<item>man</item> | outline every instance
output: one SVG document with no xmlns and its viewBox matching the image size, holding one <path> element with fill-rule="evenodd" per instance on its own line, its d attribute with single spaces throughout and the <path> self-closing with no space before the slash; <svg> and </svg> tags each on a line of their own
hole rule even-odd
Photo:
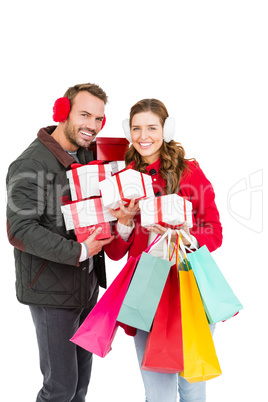
<svg viewBox="0 0 268 402">
<path fill-rule="evenodd" d="M 53 118 L 60 124 L 41 129 L 32 144 L 10 165 L 7 177 L 8 200 L 7 213 L 8 237 L 14 248 L 16 271 L 16 287 L 17 297 L 20 302 L 29 305 L 36 330 L 40 357 L 40 366 L 44 379 L 43 386 L 37 397 L 37 402 L 84 402 L 91 373 L 92 355 L 69 341 L 82 322 L 97 302 L 99 285 L 106 288 L 106 279 L 103 246 L 111 242 L 113 238 L 106 240 L 95 240 L 101 229 L 97 229 L 83 244 L 78 243 L 72 231 L 66 231 L 61 211 L 61 197 L 69 196 L 69 187 L 66 172 L 75 161 L 85 164 L 92 160 L 92 154 L 87 148 L 103 126 L 104 110 L 107 99 L 105 92 L 96 84 L 82 84 L 69 88 L 57 102 L 63 105 L 62 110 L 53 112 L 62 114 Z"/>
</svg>

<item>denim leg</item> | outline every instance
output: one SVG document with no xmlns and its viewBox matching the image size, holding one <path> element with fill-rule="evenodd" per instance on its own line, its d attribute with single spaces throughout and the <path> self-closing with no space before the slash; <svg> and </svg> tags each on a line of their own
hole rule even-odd
<svg viewBox="0 0 268 402">
<path fill-rule="evenodd" d="M 180 402 L 206 402 L 206 382 L 202 382 L 190 383 L 182 377 L 178 376 L 178 384 L 179 388 Z M 210 324 L 210 329 L 213 336 L 215 329 L 215 324 Z"/>
<path fill-rule="evenodd" d="M 172 374 L 160 373 L 149 371 L 141 370 L 141 373 L 145 389 L 146 397 L 146 402 L 176 402 L 177 398 L 177 374 Z M 137 334 L 134 338 L 135 344 L 139 365 L 141 368 L 141 365 L 144 353 L 146 341 L 148 336 L 148 332 L 137 330 Z"/>
<path fill-rule="evenodd" d="M 66 309 L 34 306 L 30 306 L 30 309 L 36 330 L 40 360 L 40 366 L 43 377 L 43 388 L 39 391 L 36 402 L 43 402 L 47 401 L 54 402 L 85 402 L 85 397 L 91 373 L 92 358 L 92 354 L 83 350 L 72 342 L 70 342 L 70 339 L 76 331 L 97 301 L 98 293 L 98 289 L 97 280 L 94 273 L 92 280 L 91 307 L 86 309 Z"/>
</svg>

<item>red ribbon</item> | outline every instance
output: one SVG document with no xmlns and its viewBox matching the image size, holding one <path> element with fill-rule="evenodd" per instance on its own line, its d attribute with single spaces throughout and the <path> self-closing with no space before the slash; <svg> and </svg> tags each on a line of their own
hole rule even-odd
<svg viewBox="0 0 268 402">
<path fill-rule="evenodd" d="M 76 203 L 71 203 L 70 206 L 70 208 L 73 220 L 74 227 L 75 229 L 80 227 L 80 223 L 78 214 L 77 207 Z"/>
<path fill-rule="evenodd" d="M 90 165 L 99 165 L 104 164 L 104 161 L 98 160 L 93 160 L 95 161 L 91 161 L 86 164 L 75 163 L 71 164 L 71 168 L 74 169 L 78 168 L 79 167 Z"/>
<path fill-rule="evenodd" d="M 93 199 L 96 213 L 97 223 L 101 223 L 105 222 L 104 214 L 103 213 L 103 209 L 102 204 L 100 196 L 99 198 L 95 198 Z M 69 204 L 73 220 L 74 227 L 75 229 L 80 227 L 80 222 L 77 207 L 77 202 L 74 202 Z"/>
<path fill-rule="evenodd" d="M 163 223 L 162 208 L 161 209 L 162 202 L 161 197 L 156 197 L 154 200 L 154 212 L 155 210 L 154 219 L 154 223 L 156 223 L 162 226 L 172 228 L 170 229 L 175 229 L 181 227 L 187 221 L 186 206 L 186 201 L 184 197 L 182 197 L 184 202 L 184 222 L 183 224 L 175 225 L 171 225 L 164 222 Z"/>
<path fill-rule="evenodd" d="M 115 176 L 117 183 L 120 196 L 121 200 L 125 201 L 129 203 L 131 200 L 131 199 L 124 197 L 124 195 L 120 178 L 120 174 L 119 176 L 118 172 Z M 143 174 L 140 172 L 142 186 L 143 188 L 144 196 L 142 196 L 138 198 L 135 199 L 138 200 L 139 200 L 146 197 L 147 194 L 146 191 Z"/>
<path fill-rule="evenodd" d="M 105 180 L 105 167 L 103 163 L 103 161 L 91 161 L 86 165 L 75 163 L 71 165 L 72 170 L 72 174 L 74 183 L 75 190 L 77 198 L 77 201 L 81 201 L 83 199 L 82 194 L 79 176 L 78 173 L 77 168 L 84 166 L 91 165 L 98 165 L 98 169 L 99 181 L 101 181 Z"/>
</svg>

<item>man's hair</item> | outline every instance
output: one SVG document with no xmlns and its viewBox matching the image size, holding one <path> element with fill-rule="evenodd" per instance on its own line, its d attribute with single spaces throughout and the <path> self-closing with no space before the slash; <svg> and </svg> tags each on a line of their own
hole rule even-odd
<svg viewBox="0 0 268 402">
<path fill-rule="evenodd" d="M 72 106 L 75 96 L 81 91 L 86 91 L 100 99 L 106 104 L 108 99 L 108 98 L 104 90 L 96 84 L 87 83 L 85 84 L 78 84 L 72 87 L 68 88 L 64 95 L 66 97 L 70 100 L 71 106 Z"/>
</svg>

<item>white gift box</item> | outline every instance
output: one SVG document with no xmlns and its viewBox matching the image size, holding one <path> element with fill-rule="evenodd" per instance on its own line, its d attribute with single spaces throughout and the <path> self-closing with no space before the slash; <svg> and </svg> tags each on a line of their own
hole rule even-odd
<svg viewBox="0 0 268 402">
<path fill-rule="evenodd" d="M 139 204 L 141 215 L 141 226 L 145 227 L 150 226 L 157 224 L 173 228 L 178 228 L 186 222 L 190 228 L 193 226 L 192 217 L 192 203 L 184 198 L 176 194 L 169 194 L 163 196 L 141 200 L 140 199 Z"/>
<path fill-rule="evenodd" d="M 104 207 L 102 202 L 102 198 L 93 198 L 76 202 L 61 206 L 61 211 L 62 211 L 66 227 L 66 230 L 70 230 L 75 229 L 81 227 L 85 227 L 95 225 L 99 223 L 114 221 L 117 219 L 111 215 L 108 209 Z"/>
<path fill-rule="evenodd" d="M 144 174 L 139 172 L 132 169 L 128 169 L 99 183 L 103 201 L 103 205 L 110 208 L 115 209 L 119 208 L 119 201 L 122 200 L 124 204 L 128 204 L 132 198 L 139 199 L 147 197 L 154 197 L 154 193 L 152 185 L 152 179 L 150 175 Z"/>
<path fill-rule="evenodd" d="M 112 167 L 108 164 L 99 164 L 93 165 L 83 165 L 74 169 L 72 169 L 66 172 L 69 183 L 71 193 L 71 197 L 72 201 L 80 201 L 80 200 L 95 196 L 100 196 L 99 182 L 106 179 L 110 177 L 112 172 Z"/>
<path fill-rule="evenodd" d="M 110 167 L 111 165 L 112 170 L 112 174 L 115 174 L 120 171 L 124 169 L 125 169 L 125 161 L 111 161 L 113 162 L 109 162 Z"/>
</svg>

